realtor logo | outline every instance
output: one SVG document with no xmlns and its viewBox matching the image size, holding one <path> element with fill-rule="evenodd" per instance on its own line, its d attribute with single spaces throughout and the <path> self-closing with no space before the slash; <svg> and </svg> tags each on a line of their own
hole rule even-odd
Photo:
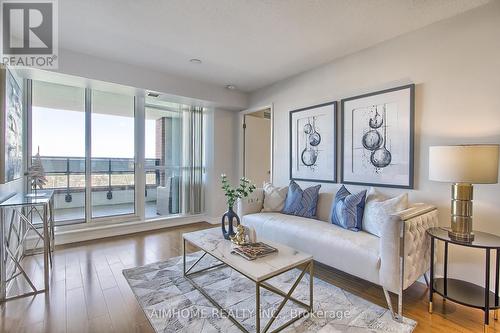
<svg viewBox="0 0 500 333">
<path fill-rule="evenodd" d="M 57 23 L 57 4 L 56 0 L 35 0 L 27 1 L 1 0 L 1 16 L 2 20 L 1 29 L 1 62 L 5 65 L 14 67 L 18 66 L 23 67 L 33 67 L 55 69 L 57 68 L 57 48 L 58 44 Z"/>
</svg>

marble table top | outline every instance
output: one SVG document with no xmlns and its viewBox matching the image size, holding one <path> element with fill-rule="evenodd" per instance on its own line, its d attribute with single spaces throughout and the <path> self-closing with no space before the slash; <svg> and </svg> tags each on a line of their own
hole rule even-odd
<svg viewBox="0 0 500 333">
<path fill-rule="evenodd" d="M 218 227 L 183 234 L 183 238 L 190 243 L 200 248 L 209 254 L 256 282 L 265 280 L 313 259 L 311 255 L 301 252 L 290 247 L 263 239 L 258 239 L 259 242 L 263 242 L 278 249 L 278 252 L 250 261 L 236 254 L 231 253 L 233 245 L 229 240 L 224 239 L 220 226 Z"/>
</svg>

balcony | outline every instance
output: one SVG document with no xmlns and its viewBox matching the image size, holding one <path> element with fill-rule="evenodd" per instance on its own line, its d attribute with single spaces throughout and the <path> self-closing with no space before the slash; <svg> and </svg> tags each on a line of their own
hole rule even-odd
<svg viewBox="0 0 500 333">
<path fill-rule="evenodd" d="M 91 164 L 91 190 L 92 218 L 111 217 L 115 216 L 136 214 L 135 209 L 135 189 L 134 160 L 118 158 L 93 158 Z M 57 225 L 73 224 L 85 221 L 85 157 L 78 157 L 43 156 L 41 158 L 48 182 L 45 188 L 55 190 L 55 219 Z M 145 163 L 146 177 L 145 200 L 145 215 L 147 219 L 180 213 L 180 167 L 159 168 L 160 159 L 146 159 Z"/>
</svg>

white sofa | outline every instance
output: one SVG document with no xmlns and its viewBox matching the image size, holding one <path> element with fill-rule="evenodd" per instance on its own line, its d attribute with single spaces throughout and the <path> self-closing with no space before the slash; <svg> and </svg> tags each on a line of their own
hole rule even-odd
<svg viewBox="0 0 500 333">
<path fill-rule="evenodd" d="M 430 262 L 430 240 L 425 231 L 430 227 L 438 225 L 437 209 L 433 206 L 425 204 L 414 204 L 408 209 L 391 216 L 390 222 L 385 224 L 380 238 L 364 231 L 355 232 L 330 224 L 330 212 L 334 195 L 330 193 L 320 193 L 317 208 L 317 219 L 304 218 L 275 212 L 261 212 L 264 198 L 263 189 L 257 189 L 248 197 L 238 202 L 238 213 L 243 225 L 254 227 L 257 237 L 284 244 L 313 255 L 314 260 L 376 284 L 382 286 L 389 307 L 395 319 L 402 320 L 402 292 L 423 275 L 428 271 Z M 388 291 L 398 294 L 398 313 L 394 313 Z"/>
</svg>

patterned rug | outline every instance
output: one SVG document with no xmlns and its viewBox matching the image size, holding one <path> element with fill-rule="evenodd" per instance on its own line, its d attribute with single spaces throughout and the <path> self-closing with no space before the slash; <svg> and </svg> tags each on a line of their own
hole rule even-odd
<svg viewBox="0 0 500 333">
<path fill-rule="evenodd" d="M 231 332 L 242 332 L 225 315 L 216 309 L 182 274 L 183 265 L 181 256 L 165 261 L 122 271 L 139 303 L 156 332 L 187 332 L 192 333 Z M 414 320 L 405 318 L 403 323 L 394 322 L 388 310 L 365 300 L 315 277 L 314 282 L 314 314 L 307 315 L 285 329 L 284 332 L 412 332 L 417 324 Z M 223 266 L 191 276 L 196 283 L 204 288 L 206 292 L 240 321 L 248 331 L 255 332 L 255 283 L 228 267 Z M 261 288 L 261 330 L 272 315 L 272 310 L 277 307 L 283 298 L 278 295 Z M 300 273 L 300 270 L 293 270 L 267 281 L 272 285 L 287 293 Z M 289 300 L 269 331 L 305 311 Z M 309 299 L 309 277 L 306 273 L 292 296 L 308 305 Z M 199 270 L 219 262 L 207 255 L 193 270 Z M 202 254 L 198 252 L 186 256 L 187 268 Z"/>
</svg>

